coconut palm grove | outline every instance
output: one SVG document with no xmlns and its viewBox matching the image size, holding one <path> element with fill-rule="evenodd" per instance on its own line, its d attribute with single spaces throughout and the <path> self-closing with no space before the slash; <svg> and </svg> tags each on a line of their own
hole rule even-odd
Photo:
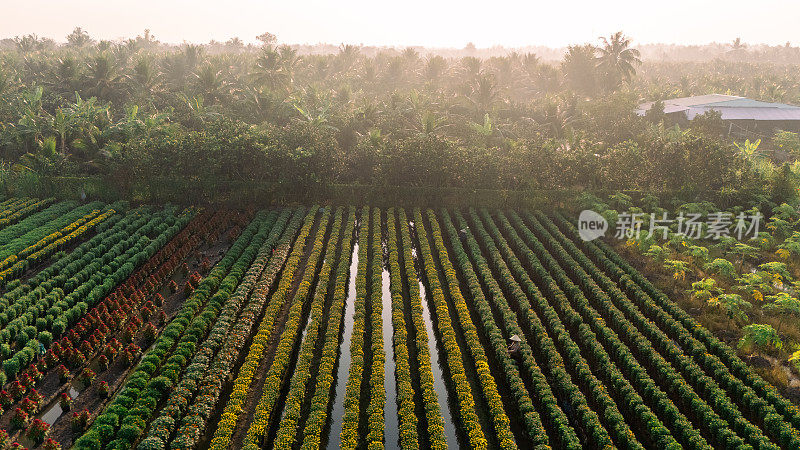
<svg viewBox="0 0 800 450">
<path fill-rule="evenodd" d="M 701 45 L 637 44 L 623 31 L 560 49 L 381 47 L 365 45 L 289 44 L 266 32 L 253 41 L 167 44 L 148 30 L 133 39 L 102 40 L 77 27 L 61 41 L 27 34 L 0 40 L 0 449 L 160 450 L 313 449 L 800 449 L 800 52 L 800 47 L 733 42 Z"/>
</svg>

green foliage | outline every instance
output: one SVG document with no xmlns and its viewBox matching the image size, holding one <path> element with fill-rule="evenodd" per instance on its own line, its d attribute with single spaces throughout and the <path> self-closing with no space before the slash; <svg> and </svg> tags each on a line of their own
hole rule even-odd
<svg viewBox="0 0 800 450">
<path fill-rule="evenodd" d="M 744 310 L 752 308 L 752 304 L 749 302 L 743 299 L 741 295 L 728 293 L 713 297 L 708 300 L 708 304 L 713 307 L 720 309 L 733 321 L 747 321 L 748 317 Z"/>
<path fill-rule="evenodd" d="M 707 302 L 721 294 L 722 290 L 716 285 L 716 281 L 712 278 L 703 278 L 702 280 L 692 283 L 691 288 L 689 291 L 692 297 L 703 302 Z"/>
<path fill-rule="evenodd" d="M 737 274 L 736 270 L 734 266 L 731 262 L 726 259 L 722 258 L 715 258 L 714 260 L 708 263 L 704 266 L 704 270 L 716 275 L 723 277 L 729 280 L 735 279 Z"/>
<path fill-rule="evenodd" d="M 689 272 L 690 268 L 687 262 L 679 260 L 671 260 L 669 259 L 664 262 L 664 269 L 671 273 L 674 280 L 677 281 L 684 281 L 686 278 L 687 272 Z"/>
<path fill-rule="evenodd" d="M 779 349 L 784 345 L 775 329 L 771 325 L 765 324 L 751 324 L 743 328 L 743 336 L 740 340 L 738 346 L 747 351 L 753 351 L 761 353 L 775 349 Z"/>
<path fill-rule="evenodd" d="M 643 254 L 646 256 L 653 259 L 659 263 L 664 263 L 669 257 L 672 253 L 667 248 L 654 244 L 649 247 L 649 249 Z"/>
<path fill-rule="evenodd" d="M 115 181 L 114 187 L 123 196 L 144 187 L 197 199 L 201 194 L 169 180 L 209 180 L 208 192 L 217 194 L 216 184 L 256 181 L 266 186 L 290 186 L 311 196 L 325 187 L 347 184 L 492 189 L 604 189 L 681 190 L 693 198 L 695 193 L 729 187 L 759 190 L 770 186 L 770 198 L 785 197 L 789 173 L 759 171 L 725 138 L 697 119 L 689 131 L 663 124 L 657 107 L 644 118 L 634 112 L 641 98 L 655 96 L 647 73 L 643 84 L 636 77 L 641 58 L 628 37 L 618 32 L 593 44 L 570 46 L 561 65 L 543 64 L 535 54 L 499 56 L 490 59 L 405 56 L 382 50 L 368 56 L 356 46 L 346 46 L 337 54 L 302 54 L 306 50 L 277 45 L 265 33 L 265 46 L 243 46 L 236 38 L 225 44 L 171 46 L 157 42 L 147 34 L 122 43 L 96 42 L 82 30 L 75 29 L 60 49 L 31 35 L 19 39 L 18 48 L 2 51 L 4 63 L 0 80 L 15 80 L 0 84 L 0 158 L 4 163 L 0 179 L 19 188 L 35 190 L 46 175 L 97 175 Z M 655 98 L 680 90 L 672 77 L 658 77 L 658 84 L 673 84 Z M 616 209 L 625 210 L 629 202 L 611 200 Z"/>
</svg>

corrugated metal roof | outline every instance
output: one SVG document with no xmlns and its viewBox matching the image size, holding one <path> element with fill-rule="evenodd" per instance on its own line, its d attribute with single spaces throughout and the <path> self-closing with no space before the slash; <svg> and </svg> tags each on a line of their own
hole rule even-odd
<svg viewBox="0 0 800 450">
<path fill-rule="evenodd" d="M 720 112 L 722 120 L 746 120 L 769 121 L 800 121 L 800 108 L 794 108 L 790 109 L 784 108 L 746 107 L 723 108 L 708 106 L 702 107 L 694 107 L 686 109 L 686 116 L 691 121 L 695 116 L 712 110 Z"/>
<path fill-rule="evenodd" d="M 689 120 L 693 119 L 697 114 L 701 114 L 712 110 L 720 112 L 723 120 L 800 120 L 800 107 L 786 104 L 763 102 L 742 97 L 716 94 L 698 96 L 664 100 L 664 112 L 668 114 L 684 112 Z M 643 115 L 653 106 L 654 102 L 640 104 L 636 114 Z"/>
<path fill-rule="evenodd" d="M 800 109 L 800 107 L 792 105 L 777 103 L 769 103 L 746 98 L 738 98 L 738 99 L 712 103 L 703 104 L 702 106 L 707 106 L 731 108 L 736 108 L 740 107 L 747 108 L 767 108 L 790 109 Z"/>
</svg>

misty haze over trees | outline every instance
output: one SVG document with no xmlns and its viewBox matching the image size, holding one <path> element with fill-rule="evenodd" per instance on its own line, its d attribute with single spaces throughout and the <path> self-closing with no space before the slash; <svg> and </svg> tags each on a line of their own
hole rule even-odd
<svg viewBox="0 0 800 450">
<path fill-rule="evenodd" d="M 739 42 L 694 46 L 652 45 L 637 47 L 622 32 L 564 49 L 441 49 L 279 45 L 274 34 L 259 35 L 259 45 L 246 45 L 236 37 L 224 43 L 165 45 L 148 32 L 122 42 L 97 41 L 78 27 L 61 43 L 31 35 L 0 41 L 0 151 L 3 179 L 49 176 L 100 176 L 122 187 L 159 178 L 246 180 L 307 186 L 350 184 L 390 186 L 463 187 L 492 189 L 633 188 L 656 190 L 679 187 L 688 191 L 780 185 L 798 169 L 793 165 L 780 170 L 760 157 L 757 164 L 730 141 L 717 117 L 700 117 L 687 130 L 665 126 L 658 117 L 638 117 L 633 110 L 640 101 L 713 93 L 727 93 L 768 101 L 800 103 L 800 74 L 787 64 L 800 63 L 800 48 L 751 46 Z M 789 154 L 800 151 L 797 135 L 787 137 Z"/>
</svg>

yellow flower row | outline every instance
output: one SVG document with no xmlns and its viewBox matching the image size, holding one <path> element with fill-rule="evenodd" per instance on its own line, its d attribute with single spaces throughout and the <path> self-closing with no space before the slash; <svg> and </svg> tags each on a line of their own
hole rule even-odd
<svg viewBox="0 0 800 450">
<path fill-rule="evenodd" d="M 420 209 L 415 207 L 414 212 L 415 227 L 419 240 L 422 259 L 436 315 L 436 324 L 442 338 L 442 345 L 446 354 L 446 359 L 455 389 L 461 418 L 468 438 L 469 446 L 474 449 L 487 449 L 487 442 L 479 422 L 470 385 L 467 380 L 461 353 L 450 318 L 448 307 L 437 271 Z"/>
<path fill-rule="evenodd" d="M 572 341 L 557 319 L 558 317 L 538 290 L 513 253 L 507 247 L 505 240 L 488 216 L 485 220 L 489 233 L 485 232 L 480 218 L 474 209 L 470 209 L 470 214 L 483 244 L 486 248 L 494 269 L 498 272 L 498 279 L 508 294 L 508 300 L 512 302 L 519 314 L 524 330 L 532 342 L 536 342 L 536 350 L 546 371 L 552 387 L 559 397 L 568 400 L 567 406 L 576 414 L 576 419 L 591 441 L 602 447 L 615 444 L 607 428 L 601 420 L 600 414 L 590 407 L 586 392 L 591 396 L 599 393 L 594 389 L 580 389 L 595 380 L 581 360 L 580 350 L 574 347 L 565 351 L 566 342 Z M 515 279 L 515 275 L 520 279 L 520 283 Z M 625 423 L 619 429 L 625 429 Z"/>
<path fill-rule="evenodd" d="M 291 287 L 294 276 L 304 252 L 305 244 L 315 220 L 318 209 L 315 205 L 309 211 L 286 264 L 283 274 L 274 293 L 257 332 L 248 351 L 246 358 L 233 385 L 232 392 L 220 419 L 218 426 L 210 445 L 210 449 L 223 450 L 229 447 L 231 437 L 246 398 L 253 377 L 263 356 L 278 313 L 282 307 Z M 325 230 L 321 227 L 314 238 L 315 246 L 320 245 Z"/>
<path fill-rule="evenodd" d="M 519 361 L 515 362 L 508 353 L 506 340 L 500 326 L 505 332 L 505 336 L 523 335 L 514 313 L 509 307 L 500 288 L 471 232 L 467 233 L 464 239 L 464 243 L 469 251 L 469 256 L 462 245 L 462 238 L 456 230 L 447 211 L 443 209 L 441 215 L 442 224 L 448 235 L 454 252 L 454 260 L 458 263 L 472 297 L 471 300 L 481 319 L 478 323 L 482 326 L 497 360 L 506 378 L 507 383 L 516 401 L 531 443 L 535 448 L 549 448 L 549 439 L 541 418 L 533 404 L 534 398 L 541 407 L 541 414 L 547 418 L 550 426 L 562 430 L 557 441 L 563 448 L 580 448 L 580 442 L 570 426 L 567 416 L 560 409 L 546 378 L 533 358 L 531 350 L 527 342 L 522 342 L 519 354 Z M 470 228 L 459 212 L 454 212 L 459 229 L 468 230 Z M 522 379 L 521 370 L 530 378 L 531 390 L 530 394 Z M 473 271 L 470 256 L 476 267 Z M 487 294 L 484 295 L 481 282 L 485 288 Z"/>
<path fill-rule="evenodd" d="M 355 449 L 358 445 L 358 428 L 360 413 L 360 401 L 361 385 L 364 367 L 364 353 L 363 346 L 365 335 L 367 275 L 369 248 L 369 208 L 365 206 L 362 210 L 359 238 L 359 251 L 358 255 L 359 261 L 356 278 L 356 298 L 354 304 L 353 328 L 350 345 L 351 364 L 347 381 L 344 402 L 345 409 L 340 437 L 340 449 Z"/>
<path fill-rule="evenodd" d="M 0 205 L 1 210 L 0 211 L 0 219 L 8 216 L 23 208 L 24 208 L 37 202 L 37 200 L 28 198 L 14 198 L 7 200 Z"/>
<path fill-rule="evenodd" d="M 320 448 L 322 430 L 326 423 L 331 390 L 334 379 L 333 373 L 339 353 L 338 351 L 343 311 L 347 294 L 347 283 L 352 256 L 352 247 L 353 231 L 355 227 L 355 208 L 350 207 L 348 215 L 348 225 L 344 235 L 337 273 L 337 279 L 330 316 L 329 315 L 325 341 L 319 367 L 315 389 L 310 404 L 310 408 L 303 434 L 302 448 L 308 450 Z"/>
<path fill-rule="evenodd" d="M 431 364 L 431 358 L 428 340 L 429 339 L 423 317 L 422 301 L 411 249 L 413 245 L 410 234 L 406 212 L 400 208 L 398 217 L 399 221 L 399 231 L 402 242 L 402 248 L 404 263 L 403 270 L 408 283 L 410 302 L 410 310 L 416 336 L 417 363 L 427 422 L 427 430 L 431 448 L 439 450 L 447 449 L 447 444 L 444 432 L 444 423 L 434 386 L 433 374 Z"/>
<path fill-rule="evenodd" d="M 706 352 L 706 348 L 690 336 L 690 332 L 676 323 L 664 310 L 659 311 L 651 297 L 639 287 L 642 276 L 629 267 L 630 272 L 620 269 L 617 254 L 608 255 L 618 260 L 613 263 L 593 245 L 588 248 L 600 265 L 608 274 L 618 278 L 614 283 L 595 269 L 595 275 L 610 295 L 598 307 L 606 317 L 608 324 L 613 328 L 626 327 L 625 334 L 635 342 L 652 342 L 652 345 L 638 345 L 631 348 L 647 359 L 651 374 L 658 375 L 659 383 L 668 383 L 667 392 L 675 392 L 675 396 L 692 404 L 697 428 L 709 430 L 711 445 L 738 440 L 744 445 L 738 435 L 755 448 L 769 448 L 773 445 L 767 435 L 783 448 L 800 448 L 800 441 L 796 429 L 790 425 L 790 421 L 780 416 L 776 408 L 765 401 L 739 379 L 732 376 L 722 362 Z M 742 412 L 737 408 L 736 403 L 743 409 L 757 408 L 760 420 L 754 423 L 744 420 Z M 668 349 L 663 356 L 656 349 Z M 713 380 L 703 372 L 715 374 Z M 673 334 L 669 337 L 660 327 Z M 675 343 L 680 341 L 683 351 Z M 736 396 L 730 396 L 728 392 L 736 392 Z"/>
<path fill-rule="evenodd" d="M 324 377 L 332 371 L 334 346 L 329 345 L 330 341 L 338 343 L 339 336 L 338 329 L 343 309 L 347 279 L 347 274 L 350 261 L 350 251 L 355 219 L 355 209 L 351 207 L 348 212 L 341 245 L 341 253 L 336 263 L 336 273 L 332 304 L 329 309 L 325 308 L 325 301 L 329 276 L 333 262 L 333 258 L 325 260 L 316 289 L 310 320 L 294 372 L 291 379 L 290 388 L 284 408 L 284 411 L 273 449 L 290 449 L 294 444 L 305 398 L 306 388 L 311 376 L 311 365 L 321 328 L 326 321 L 328 326 L 324 337 L 327 354 L 323 355 L 322 364 L 329 363 L 319 368 L 317 379 L 319 384 L 320 376 Z M 334 226 L 338 228 L 338 224 L 341 220 L 341 207 L 337 212 Z"/>
<path fill-rule="evenodd" d="M 488 361 L 478 335 L 477 330 L 471 319 L 465 299 L 461 293 L 457 277 L 443 240 L 440 228 L 433 210 L 427 210 L 427 217 L 430 224 L 434 242 L 449 289 L 450 295 L 455 305 L 460 324 L 465 335 L 465 339 L 474 361 L 485 400 L 490 409 L 490 415 L 499 441 L 502 448 L 517 448 L 510 427 L 510 422 L 503 408 L 502 400 L 497 389 L 496 383 L 490 371 Z"/>
<path fill-rule="evenodd" d="M 270 215 L 277 218 L 259 252 L 234 293 L 224 305 L 219 314 L 219 319 L 191 363 L 186 369 L 176 389 L 172 391 L 164 407 L 153 422 L 146 440 L 155 445 L 167 445 L 174 449 L 193 448 L 201 437 L 209 418 L 209 413 L 216 404 L 221 393 L 222 381 L 230 375 L 233 364 L 242 349 L 242 345 L 252 330 L 257 314 L 264 305 L 269 289 L 289 251 L 289 247 L 302 218 L 302 211 L 286 209 L 278 215 L 274 210 Z M 181 425 L 173 440 L 167 439 L 177 425 Z"/>
<path fill-rule="evenodd" d="M 335 214 L 331 231 L 323 259 L 321 254 L 322 239 L 317 242 L 305 269 L 303 278 L 292 300 L 288 319 L 279 341 L 272 363 L 267 372 L 262 395 L 254 411 L 254 418 L 248 429 L 242 448 L 257 450 L 265 435 L 276 412 L 276 404 L 286 372 L 297 344 L 298 332 L 304 323 L 303 310 L 311 292 L 315 275 L 319 271 L 317 287 L 313 296 L 312 307 L 312 322 L 316 319 L 317 325 L 324 311 L 324 305 L 332 263 L 335 258 L 342 222 L 342 209 L 338 208 Z M 326 207 L 322 229 L 326 228 L 330 209 Z M 299 417 L 299 405 L 286 405 L 291 409 L 296 411 Z M 312 339 L 316 339 L 318 327 L 312 329 L 313 335 Z"/>
<path fill-rule="evenodd" d="M 390 288 L 392 299 L 392 323 L 394 332 L 393 339 L 396 368 L 400 443 L 402 448 L 419 448 L 419 442 L 417 431 L 418 419 L 415 414 L 414 392 L 412 382 L 410 360 L 406 327 L 402 280 L 399 261 L 398 241 L 394 208 L 390 208 L 387 213 L 388 248 L 390 280 Z"/>
<path fill-rule="evenodd" d="M 383 339 L 382 306 L 382 265 L 383 261 L 381 223 L 381 210 L 375 207 L 372 211 L 372 230 L 370 271 L 371 275 L 371 293 L 370 312 L 371 334 L 370 348 L 372 360 L 369 384 L 370 399 L 366 412 L 368 419 L 368 424 L 366 441 L 368 448 L 378 449 L 384 447 L 384 408 L 386 401 L 386 393 L 384 384 L 385 376 L 385 355 Z"/>
<path fill-rule="evenodd" d="M 11 276 L 21 274 L 27 267 L 40 262 L 46 257 L 78 238 L 103 221 L 115 214 L 114 209 L 110 209 L 98 216 L 99 210 L 95 210 L 78 220 L 68 225 L 64 229 L 46 236 L 34 244 L 0 262 L 0 276 L 0 284 L 4 283 Z"/>
<path fill-rule="evenodd" d="M 40 209 L 48 205 L 54 201 L 54 198 L 50 198 L 43 200 L 34 202 L 23 207 L 9 214 L 4 217 L 0 218 L 0 227 L 4 227 L 26 216 L 31 213 Z"/>
<path fill-rule="evenodd" d="M 587 352 L 596 356 L 595 366 L 604 368 L 604 377 L 611 380 L 609 385 L 619 391 L 617 403 L 626 415 L 638 417 L 641 423 L 647 424 L 650 441 L 661 448 L 709 448 L 708 444 L 687 418 L 680 413 L 664 391 L 659 389 L 644 367 L 637 362 L 630 350 L 589 303 L 589 298 L 608 303 L 608 298 L 591 279 L 534 217 L 530 217 L 532 225 L 530 229 L 517 214 L 512 212 L 510 218 L 523 240 L 519 240 L 512 234 L 508 234 L 526 253 L 533 249 L 548 266 L 548 277 L 552 276 L 573 299 L 572 304 L 576 310 L 566 306 L 564 313 L 571 315 L 564 322 L 577 323 L 581 320 L 592 328 L 593 334 L 585 330 L 576 336 L 587 348 Z M 574 274 L 578 283 L 586 289 L 587 298 L 583 296 L 557 261 L 570 264 L 567 269 Z M 501 224 L 509 229 L 511 225 L 503 215 L 498 214 Z M 559 295 L 555 301 L 566 305 L 564 295 Z M 549 250 L 542 244 L 545 239 L 548 243 Z M 542 270 L 541 264 L 533 270 Z M 623 372 L 630 383 L 623 379 Z M 644 400 L 650 405 L 643 405 Z M 649 411 L 648 406 L 654 410 Z"/>
<path fill-rule="evenodd" d="M 182 305 L 177 315 L 166 327 L 125 380 L 121 389 L 108 408 L 114 408 L 121 423 L 138 423 L 138 429 L 122 428 L 113 434 L 100 433 L 96 421 L 85 436 L 87 441 L 99 434 L 105 434 L 99 439 L 102 447 L 113 439 L 126 448 L 136 442 L 155 410 L 147 405 L 157 404 L 164 400 L 189 362 L 195 357 L 198 342 L 203 342 L 207 334 L 219 317 L 219 313 L 250 266 L 267 236 L 270 226 L 275 217 L 262 210 L 255 217 L 239 236 L 224 257 L 216 264 Z M 164 246 L 164 240 L 158 247 Z"/>
</svg>

